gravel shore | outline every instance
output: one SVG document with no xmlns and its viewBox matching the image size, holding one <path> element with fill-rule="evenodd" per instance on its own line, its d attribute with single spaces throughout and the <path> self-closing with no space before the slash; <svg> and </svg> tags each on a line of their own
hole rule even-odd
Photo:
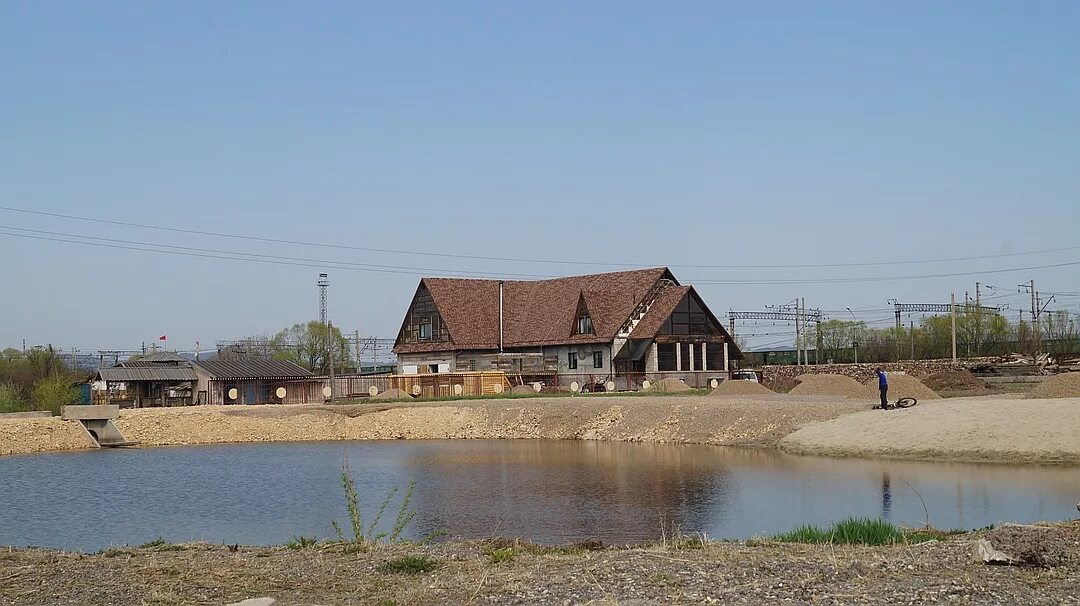
<svg viewBox="0 0 1080 606">
<path fill-rule="evenodd" d="M 91 555 L 40 550 L 0 550 L 0 602 L 13 605 L 222 604 L 268 595 L 284 606 L 296 604 L 819 604 L 1077 604 L 1080 599 L 1080 522 L 1051 525 L 1063 540 L 1065 563 L 1046 568 L 987 565 L 973 558 L 973 545 L 986 531 L 955 536 L 942 541 L 881 547 L 747 542 L 680 541 L 646 547 L 590 550 L 582 547 L 539 548 L 506 542 L 450 543 L 432 546 L 381 546 L 359 551 L 339 545 L 299 549 L 230 547 L 198 544 L 113 549 Z M 386 563 L 405 555 L 424 558 L 435 569 L 412 574 L 387 570 Z"/>
</svg>

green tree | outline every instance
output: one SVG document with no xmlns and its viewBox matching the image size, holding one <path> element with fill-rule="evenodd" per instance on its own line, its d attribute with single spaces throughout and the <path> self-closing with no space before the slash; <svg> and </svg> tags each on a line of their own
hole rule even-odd
<svg viewBox="0 0 1080 606">
<path fill-rule="evenodd" d="M 831 360 L 837 363 L 853 361 L 853 354 L 852 343 L 856 334 L 861 330 L 865 329 L 865 323 L 833 319 L 820 323 L 820 339 L 819 344 L 821 361 L 825 363 Z"/>
<path fill-rule="evenodd" d="M 1075 354 L 1080 343 L 1080 327 L 1075 319 L 1071 318 L 1068 312 L 1064 311 L 1057 311 L 1042 315 L 1044 339 L 1044 347 L 1047 353 L 1059 360 L 1067 358 Z"/>
<path fill-rule="evenodd" d="M 271 341 L 274 358 L 291 361 L 316 373 L 328 375 L 330 368 L 330 360 L 327 353 L 332 350 L 336 369 L 342 370 L 349 364 L 348 342 L 337 327 L 328 328 L 319 321 L 314 320 L 306 323 L 298 323 L 277 333 Z"/>
<path fill-rule="evenodd" d="M 37 382 L 32 391 L 32 401 L 36 410 L 47 410 L 59 415 L 63 406 L 74 404 L 79 399 L 79 391 L 71 385 L 70 378 L 65 376 L 51 376 Z"/>
<path fill-rule="evenodd" d="M 0 413 L 19 412 L 24 411 L 28 408 L 20 390 L 13 385 L 9 384 L 0 384 Z"/>
</svg>

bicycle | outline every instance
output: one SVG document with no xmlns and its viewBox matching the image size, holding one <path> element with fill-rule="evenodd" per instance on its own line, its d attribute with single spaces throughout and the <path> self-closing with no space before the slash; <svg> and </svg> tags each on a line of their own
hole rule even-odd
<svg viewBox="0 0 1080 606">
<path fill-rule="evenodd" d="M 888 404 L 883 407 L 879 406 L 878 409 L 888 410 L 903 409 L 915 406 L 918 402 L 917 398 L 909 397 L 901 397 L 894 403 L 890 405 Z"/>
</svg>

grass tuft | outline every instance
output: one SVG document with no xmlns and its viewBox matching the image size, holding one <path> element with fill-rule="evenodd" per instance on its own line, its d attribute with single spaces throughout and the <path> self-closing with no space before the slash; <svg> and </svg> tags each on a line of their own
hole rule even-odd
<svg viewBox="0 0 1080 606">
<path fill-rule="evenodd" d="M 489 561 L 494 564 L 498 564 L 514 560 L 517 555 L 517 551 L 512 547 L 502 547 L 500 548 L 493 548 L 488 550 L 487 553 Z"/>
<path fill-rule="evenodd" d="M 289 549 L 308 549 L 317 546 L 318 542 L 316 538 L 299 535 L 301 536 L 296 536 L 291 540 L 285 544 L 285 547 Z"/>
<path fill-rule="evenodd" d="M 856 518 L 849 518 L 836 523 L 832 527 L 825 529 L 810 525 L 800 526 L 789 532 L 776 535 L 773 539 L 783 542 L 807 543 L 857 544 L 866 545 L 886 545 L 904 542 L 904 533 L 896 527 L 880 519 Z"/>
<path fill-rule="evenodd" d="M 377 566 L 377 570 L 382 573 L 403 574 L 421 574 L 430 572 L 440 567 L 440 563 L 438 560 L 424 556 L 406 555 L 384 561 Z"/>
</svg>

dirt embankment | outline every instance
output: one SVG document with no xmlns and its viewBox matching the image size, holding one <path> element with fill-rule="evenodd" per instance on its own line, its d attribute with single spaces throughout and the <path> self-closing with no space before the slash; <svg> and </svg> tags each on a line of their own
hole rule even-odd
<svg viewBox="0 0 1080 606">
<path fill-rule="evenodd" d="M 990 566 L 972 556 L 977 540 L 995 531 L 964 534 L 939 541 L 878 547 L 776 543 L 769 541 L 735 542 L 675 541 L 648 547 L 588 550 L 594 546 L 544 548 L 508 541 L 412 546 L 382 546 L 358 550 L 339 545 L 291 549 L 195 544 L 113 549 L 95 555 L 38 550 L 3 550 L 0 555 L 0 602 L 31 606 L 58 604 L 225 604 L 256 597 L 272 597 L 281 606 L 300 604 L 735 604 L 1076 604 L 1080 550 L 1080 523 L 1068 522 L 1049 526 L 1046 531 L 1062 535 L 1064 565 L 1048 567 Z"/>
<path fill-rule="evenodd" d="M 361 405 L 315 406 L 207 406 L 123 411 L 117 423 L 127 438 L 146 446 L 258 442 L 381 439 L 573 439 L 669 443 L 689 443 L 768 448 L 778 446 L 793 453 L 841 456 L 1080 464 L 1080 399 L 1033 400 L 990 397 L 924 401 L 914 408 L 895 411 L 872 410 L 875 399 L 759 393 L 747 395 L 541 397 L 440 403 L 374 402 Z M 0 453 L 9 454 L 90 447 L 89 441 L 76 424 L 55 419 L 23 419 L 0 422 Z"/>
<path fill-rule="evenodd" d="M 991 397 L 940 400 L 903 410 L 866 411 L 803 427 L 780 441 L 781 449 L 791 453 L 836 456 L 1007 462 L 1080 464 L 1080 398 L 1035 400 L 995 398 Z"/>
<path fill-rule="evenodd" d="M 62 450 L 83 449 L 92 447 L 93 443 L 85 431 L 75 422 L 66 422 L 57 417 L 44 418 L 0 419 L 0 455 L 18 454 Z"/>
<path fill-rule="evenodd" d="M 546 397 L 436 403 L 390 402 L 335 406 L 210 406 L 123 410 L 117 424 L 127 439 L 149 446 L 251 442 L 374 439 L 480 439 L 535 438 L 691 443 L 764 447 L 774 447 L 779 439 L 801 426 L 869 408 L 871 401 L 824 401 L 820 398 L 773 396 L 610 396 Z M 74 440 L 79 437 L 79 426 L 48 418 L 48 423 L 26 420 L 14 421 L 3 442 L 6 453 L 89 447 L 89 442 Z"/>
</svg>

